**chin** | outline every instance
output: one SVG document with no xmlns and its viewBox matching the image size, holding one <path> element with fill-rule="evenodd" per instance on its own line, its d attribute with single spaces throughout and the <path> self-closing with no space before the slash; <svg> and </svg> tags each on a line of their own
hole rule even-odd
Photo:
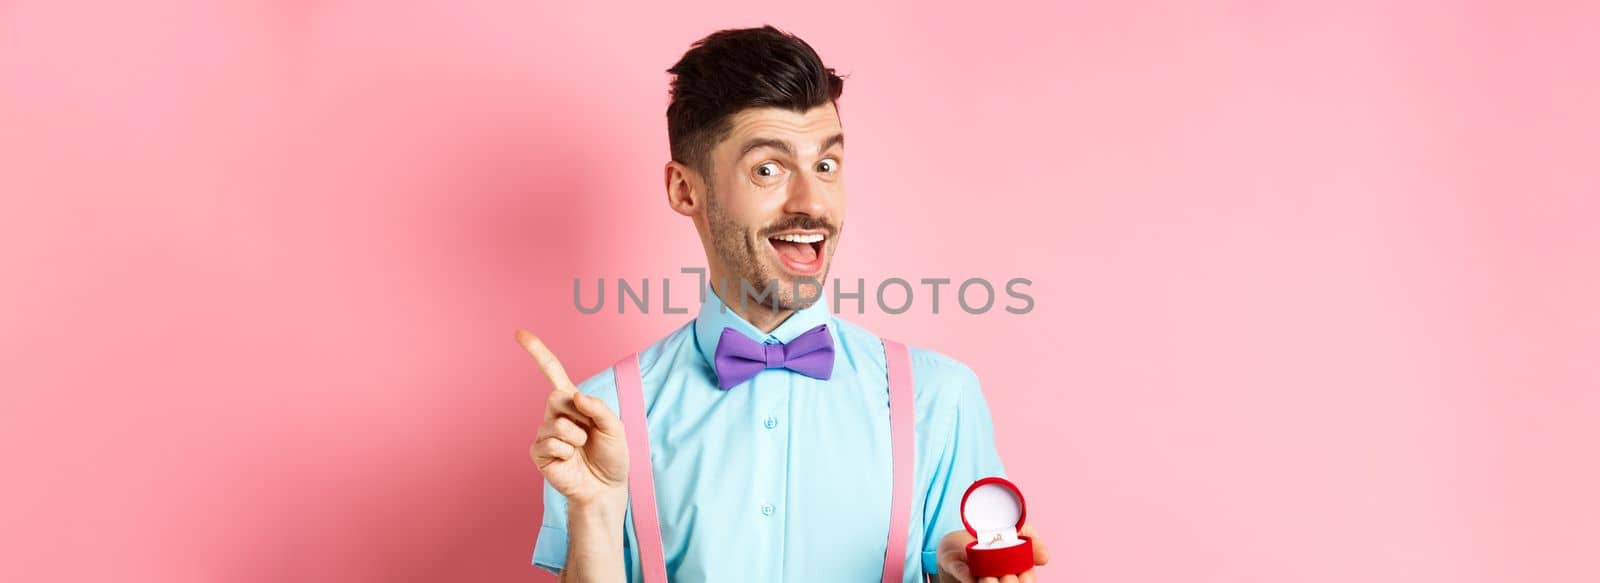
<svg viewBox="0 0 1600 583">
<path fill-rule="evenodd" d="M 826 277 L 828 271 L 825 267 L 815 274 L 809 275 L 801 275 L 785 273 L 778 278 L 781 286 L 779 296 L 782 303 L 795 309 L 807 307 L 823 297 L 826 292 Z M 802 299 L 808 300 L 803 304 L 800 303 Z"/>
<path fill-rule="evenodd" d="M 761 303 L 770 307 L 776 302 L 779 309 L 799 310 L 825 297 L 827 268 L 820 269 L 814 274 L 798 274 L 787 271 L 778 266 L 765 265 L 759 280 L 749 281 L 756 295 L 761 295 L 763 291 L 768 294 Z M 762 289 L 767 283 L 775 283 L 776 289 Z M 804 304 L 800 303 L 802 299 L 807 300 Z"/>
</svg>

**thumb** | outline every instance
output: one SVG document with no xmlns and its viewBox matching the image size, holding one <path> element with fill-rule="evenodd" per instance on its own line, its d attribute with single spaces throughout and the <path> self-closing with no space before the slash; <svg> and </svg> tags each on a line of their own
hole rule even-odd
<svg viewBox="0 0 1600 583">
<path fill-rule="evenodd" d="M 620 437 L 623 433 L 623 426 L 621 421 L 601 399 L 587 394 L 575 393 L 573 402 L 581 413 L 589 417 L 596 429 L 607 436 Z"/>
</svg>

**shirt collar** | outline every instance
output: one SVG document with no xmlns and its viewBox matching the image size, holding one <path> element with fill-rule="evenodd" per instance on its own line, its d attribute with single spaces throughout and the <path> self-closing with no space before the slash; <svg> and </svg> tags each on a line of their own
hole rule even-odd
<svg viewBox="0 0 1600 583">
<path fill-rule="evenodd" d="M 766 343 L 780 342 L 787 343 L 800 335 L 821 324 L 830 324 L 829 331 L 837 345 L 837 332 L 832 325 L 832 316 L 825 293 L 810 305 L 793 313 L 770 333 L 763 333 L 731 309 L 725 309 L 726 304 L 719 298 L 715 290 L 708 284 L 705 288 L 701 305 L 694 324 L 697 345 L 706 363 L 715 371 L 715 349 L 724 328 L 730 328 L 757 342 Z"/>
</svg>

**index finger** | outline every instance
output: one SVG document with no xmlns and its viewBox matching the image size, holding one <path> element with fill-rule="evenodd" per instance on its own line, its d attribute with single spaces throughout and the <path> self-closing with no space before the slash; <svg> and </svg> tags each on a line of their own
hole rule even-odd
<svg viewBox="0 0 1600 583">
<path fill-rule="evenodd" d="M 556 356 L 551 352 L 539 338 L 524 330 L 518 329 L 516 335 L 519 342 L 534 359 L 556 391 L 575 392 L 576 388 L 570 380 Z"/>
</svg>

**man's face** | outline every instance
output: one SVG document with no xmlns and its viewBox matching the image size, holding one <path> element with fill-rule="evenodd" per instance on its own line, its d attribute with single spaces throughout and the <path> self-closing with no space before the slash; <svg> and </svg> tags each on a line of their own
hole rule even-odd
<svg viewBox="0 0 1600 583">
<path fill-rule="evenodd" d="M 834 105 L 826 104 L 801 113 L 770 107 L 746 109 L 733 116 L 731 134 L 712 149 L 706 222 L 712 248 L 729 283 L 722 295 L 733 298 L 742 294 L 741 278 L 763 296 L 762 303 L 790 310 L 801 308 L 820 296 L 844 220 L 843 130 Z"/>
</svg>

